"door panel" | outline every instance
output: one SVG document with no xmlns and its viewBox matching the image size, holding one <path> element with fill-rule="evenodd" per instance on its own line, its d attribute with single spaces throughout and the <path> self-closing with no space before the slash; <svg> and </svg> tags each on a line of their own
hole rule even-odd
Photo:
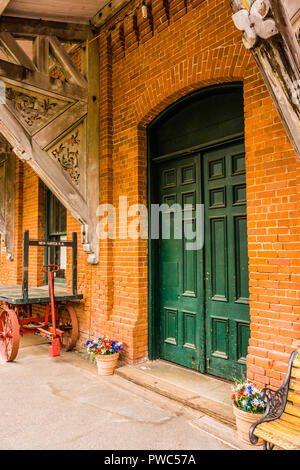
<svg viewBox="0 0 300 470">
<path fill-rule="evenodd" d="M 246 200 L 245 159 L 243 144 L 234 144 L 203 153 L 204 177 L 205 221 L 205 273 L 206 337 L 207 373 L 230 379 L 242 376 L 246 371 L 246 356 L 250 332 L 249 311 L 247 235 Z"/>
<path fill-rule="evenodd" d="M 195 206 L 201 203 L 201 187 L 199 183 L 201 179 L 200 154 L 196 156 L 178 159 L 160 166 L 159 170 L 160 180 L 159 204 L 166 204 L 167 208 L 161 217 L 160 226 L 162 226 L 162 217 L 169 215 L 171 223 L 170 239 L 164 239 L 162 230 L 159 243 L 159 270 L 160 310 L 160 358 L 199 370 L 200 357 L 202 352 L 202 364 L 204 365 L 202 345 L 204 341 L 203 330 L 203 266 L 202 251 L 191 251 L 186 249 L 186 244 L 190 241 L 185 238 L 185 227 L 195 230 Z M 175 212 L 171 209 L 173 204 L 180 204 L 181 209 L 186 203 L 194 207 L 189 219 L 184 220 L 181 210 Z M 182 223 L 181 227 L 183 236 L 179 238 L 175 232 L 174 223 L 182 217 Z"/>
<path fill-rule="evenodd" d="M 160 357 L 166 360 L 218 376 L 229 379 L 241 377 L 246 372 L 246 357 L 250 332 L 249 309 L 247 237 L 245 163 L 244 147 L 242 143 L 236 143 L 193 155 L 183 156 L 159 165 L 157 172 L 157 181 L 159 181 L 159 204 L 166 204 L 160 223 L 161 228 L 162 217 L 170 217 L 170 238 L 166 239 L 168 230 L 161 231 L 158 252 L 158 280 L 160 332 Z M 179 238 L 173 225 L 182 211 L 169 209 L 175 204 L 190 204 L 194 207 L 204 202 L 205 220 L 205 240 L 203 249 L 195 251 L 186 250 L 185 229 L 189 228 L 195 231 L 195 209 L 182 224 L 183 237 Z"/>
</svg>

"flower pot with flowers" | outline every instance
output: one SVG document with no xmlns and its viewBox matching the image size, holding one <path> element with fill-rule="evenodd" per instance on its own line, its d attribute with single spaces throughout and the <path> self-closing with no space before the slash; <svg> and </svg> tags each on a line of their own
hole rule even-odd
<svg viewBox="0 0 300 470">
<path fill-rule="evenodd" d="M 97 365 L 98 369 L 98 374 L 102 376 L 112 375 L 117 364 L 120 353 L 123 351 L 125 344 L 119 341 L 115 341 L 108 337 L 100 337 L 100 338 L 92 340 L 87 341 L 86 345 L 87 353 L 91 358 L 96 360 Z"/>
<path fill-rule="evenodd" d="M 245 380 L 241 381 L 236 381 L 232 387 L 233 395 L 232 393 L 233 409 L 235 415 L 238 434 L 238 436 L 244 443 L 250 444 L 249 435 L 250 428 L 252 424 L 260 419 L 264 413 L 266 408 L 266 404 L 260 397 L 261 390 L 255 387 L 253 382 L 249 380 Z M 256 445 L 262 445 L 262 440 L 260 439 Z"/>
</svg>

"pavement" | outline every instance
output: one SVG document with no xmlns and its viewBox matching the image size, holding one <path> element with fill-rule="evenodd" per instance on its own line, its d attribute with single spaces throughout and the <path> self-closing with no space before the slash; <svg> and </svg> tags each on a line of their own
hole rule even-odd
<svg viewBox="0 0 300 470">
<path fill-rule="evenodd" d="M 55 359 L 48 356 L 48 345 L 39 337 L 22 338 L 22 343 L 16 362 L 0 364 L 0 450 L 180 450 L 227 450 L 254 449 L 239 442 L 235 429 L 205 414 L 132 383 L 117 375 L 106 377 L 98 377 L 96 366 L 75 352 L 65 353 Z"/>
<path fill-rule="evenodd" d="M 161 360 L 148 361 L 135 365 L 127 365 L 116 369 L 116 373 L 127 380 L 181 403 L 193 409 L 197 410 L 213 417 L 231 426 L 235 426 L 235 418 L 231 399 L 232 391 L 230 382 L 205 374 Z"/>
</svg>

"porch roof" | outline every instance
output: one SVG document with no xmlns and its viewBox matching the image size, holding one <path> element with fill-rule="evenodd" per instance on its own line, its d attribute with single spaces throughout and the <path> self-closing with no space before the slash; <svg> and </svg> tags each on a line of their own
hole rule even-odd
<svg viewBox="0 0 300 470">
<path fill-rule="evenodd" d="M 0 3 L 0 12 L 1 10 L 1 4 L 7 5 L 2 13 L 6 16 L 10 16 L 22 18 L 27 18 L 69 22 L 88 24 L 90 19 L 110 1 L 106 0 L 65 0 L 61 1 L 53 0 L 49 0 L 46 2 L 38 0 L 2 0 Z"/>
<path fill-rule="evenodd" d="M 36 19 L 47 21 L 64 22 L 62 23 L 92 24 L 97 27 L 103 24 L 126 4 L 131 0 L 65 0 L 61 1 L 53 0 L 49 0 L 46 2 L 38 0 L 0 0 L 0 16 L 17 18 Z"/>
<path fill-rule="evenodd" d="M 22 18 L 40 19 L 47 20 L 79 23 L 88 25 L 90 21 L 94 22 L 96 16 L 104 7 L 109 5 L 112 10 L 121 8 L 129 0 L 83 0 L 65 0 L 61 1 L 53 0 L 49 0 L 45 2 L 38 0 L 0 0 L 0 15 L 10 16 Z M 284 0 L 291 20 L 298 16 L 300 12 L 299 0 Z"/>
</svg>

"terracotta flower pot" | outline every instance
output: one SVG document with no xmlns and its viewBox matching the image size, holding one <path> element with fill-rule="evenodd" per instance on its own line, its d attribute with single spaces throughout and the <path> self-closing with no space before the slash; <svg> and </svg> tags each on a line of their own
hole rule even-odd
<svg viewBox="0 0 300 470">
<path fill-rule="evenodd" d="M 100 355 L 96 357 L 98 372 L 99 375 L 104 376 L 112 375 L 117 364 L 118 359 L 119 357 L 119 353 L 114 353 L 116 354 L 106 355 Z"/>
<path fill-rule="evenodd" d="M 245 443 L 249 445 L 251 444 L 249 438 L 249 433 L 251 425 L 259 420 L 262 416 L 261 414 L 254 414 L 242 411 L 242 410 L 233 405 L 233 409 L 236 419 L 236 423 L 238 434 L 239 439 Z M 263 444 L 262 439 L 259 439 L 257 444 L 255 445 L 261 445 Z"/>
</svg>

